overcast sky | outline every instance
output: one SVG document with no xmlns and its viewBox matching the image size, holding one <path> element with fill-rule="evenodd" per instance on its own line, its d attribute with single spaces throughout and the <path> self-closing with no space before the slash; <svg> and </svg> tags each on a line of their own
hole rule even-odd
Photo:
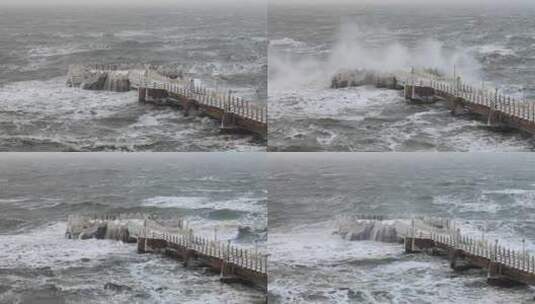
<svg viewBox="0 0 535 304">
<path fill-rule="evenodd" d="M 336 3 L 349 4 L 360 4 L 358 3 L 367 4 L 425 4 L 429 5 L 444 4 L 458 4 L 481 5 L 510 5 L 514 4 L 517 5 L 521 4 L 535 6 L 535 0 L 269 0 L 270 3 L 279 4 L 332 4 Z"/>
<path fill-rule="evenodd" d="M 0 5 L 19 6 L 44 6 L 67 5 L 81 5 L 85 6 L 90 5 L 119 5 L 140 6 L 175 5 L 193 4 L 198 5 L 225 4 L 225 3 L 236 4 L 267 4 L 267 0 L 0 0 Z"/>
<path fill-rule="evenodd" d="M 180 5 L 188 4 L 203 5 L 232 3 L 233 4 L 267 4 L 268 2 L 274 4 L 332 4 L 336 3 L 345 4 L 423 4 L 431 5 L 436 4 L 458 4 L 497 5 L 514 5 L 523 4 L 535 6 L 535 0 L 0 0 L 0 5 L 22 5 L 27 6 L 44 5 L 48 6 L 61 5 L 131 5 L 137 6 L 142 5 L 146 6 L 169 5 L 175 4 Z"/>
</svg>

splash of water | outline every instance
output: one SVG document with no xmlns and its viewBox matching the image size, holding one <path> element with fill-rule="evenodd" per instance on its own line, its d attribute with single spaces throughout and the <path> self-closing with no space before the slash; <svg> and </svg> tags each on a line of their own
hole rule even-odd
<svg viewBox="0 0 535 304">
<path fill-rule="evenodd" d="M 364 29 L 352 23 L 346 23 L 341 26 L 334 43 L 328 52 L 326 58 L 318 58 L 318 56 L 296 58 L 292 55 L 284 54 L 275 50 L 270 50 L 270 60 L 269 83 L 270 89 L 281 90 L 309 87 L 329 87 L 332 76 L 341 70 L 355 70 L 360 69 L 387 72 L 409 71 L 412 67 L 417 68 L 431 68 L 436 69 L 446 75 L 452 75 L 455 69 L 456 75 L 462 75 L 465 82 L 480 83 L 480 65 L 467 49 L 460 47 L 453 49 L 446 48 L 443 43 L 434 39 L 427 39 L 408 46 L 395 41 L 387 45 L 370 47 L 365 42 L 368 37 L 376 36 L 385 31 L 380 29 Z"/>
</svg>

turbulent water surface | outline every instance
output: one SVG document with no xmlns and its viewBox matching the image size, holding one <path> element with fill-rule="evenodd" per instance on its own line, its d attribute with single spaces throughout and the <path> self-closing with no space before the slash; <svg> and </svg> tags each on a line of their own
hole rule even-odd
<svg viewBox="0 0 535 304">
<path fill-rule="evenodd" d="M 514 131 L 497 130 L 490 128 L 484 123 L 464 117 L 452 117 L 444 104 L 424 105 L 407 105 L 399 92 L 366 87 L 334 90 L 329 88 L 331 78 L 337 70 L 361 68 L 385 71 L 401 70 L 409 71 L 411 67 L 433 67 L 451 75 L 454 69 L 475 86 L 498 87 L 501 91 L 519 98 L 535 98 L 535 17 L 533 7 L 442 7 L 380 6 L 374 5 L 362 6 L 345 4 L 326 6 L 271 6 L 269 18 L 269 90 L 270 129 L 269 145 L 271 150 L 302 151 L 435 151 L 531 151 L 535 149 L 534 139 Z"/>
<path fill-rule="evenodd" d="M 155 255 L 137 255 L 135 245 L 105 240 L 71 240 L 64 238 L 67 215 L 74 214 L 141 212 L 172 216 L 182 216 L 197 231 L 212 238 L 216 226 L 219 239 L 228 239 L 240 246 L 253 247 L 256 239 L 262 244 L 266 241 L 267 213 L 263 157 L 259 155 L 225 155 L 218 153 L 203 156 L 190 154 L 170 155 L 152 153 L 148 155 L 89 154 L 56 155 L 44 154 L 20 155 L 8 154 L 0 155 L 0 243 L 0 303 L 248 303 L 263 303 L 264 294 L 248 287 L 219 283 L 219 276 L 207 273 L 200 269 L 186 269 L 176 261 Z M 106 283 L 128 286 L 129 290 L 119 292 L 103 288 Z M 238 234 L 238 226 L 251 227 L 251 234 Z"/>
<path fill-rule="evenodd" d="M 486 272 L 477 270 L 457 274 L 450 269 L 447 259 L 420 254 L 405 255 L 401 245 L 367 241 L 348 241 L 333 233 L 336 229 L 336 218 L 341 215 L 371 214 L 384 215 L 394 218 L 409 218 L 415 215 L 439 216 L 455 219 L 462 231 L 476 238 L 498 239 L 502 245 L 520 250 L 522 239 L 526 239 L 526 249 L 535 253 L 535 174 L 532 169 L 535 164 L 535 156 L 528 154 L 469 154 L 465 155 L 439 154 L 362 154 L 358 155 L 325 153 L 320 155 L 269 155 L 269 248 L 272 255 L 269 275 L 270 303 L 423 303 L 532 303 L 533 289 L 526 287 L 503 289 L 486 285 Z"/>
<path fill-rule="evenodd" d="M 104 151 L 114 150 L 137 151 L 181 151 L 262 150 L 266 144 L 246 135 L 223 135 L 219 133 L 218 124 L 211 120 L 183 116 L 179 111 L 138 103 L 134 93 L 92 92 L 66 88 L 65 84 L 68 65 L 74 63 L 149 63 L 177 66 L 194 77 L 206 80 L 220 88 L 230 88 L 237 95 L 259 103 L 266 103 L 266 28 L 265 5 L 244 5 L 237 7 L 213 4 L 212 6 L 122 7 L 1 7 L 0 13 L 0 149 L 16 151 Z"/>
</svg>

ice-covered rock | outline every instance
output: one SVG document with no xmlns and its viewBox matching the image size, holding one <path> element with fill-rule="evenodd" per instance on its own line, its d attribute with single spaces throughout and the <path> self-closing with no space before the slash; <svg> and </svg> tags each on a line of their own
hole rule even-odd
<svg viewBox="0 0 535 304">
<path fill-rule="evenodd" d="M 126 224 L 122 222 L 114 223 L 116 222 L 108 222 L 108 225 L 107 230 L 105 235 L 105 239 L 109 239 L 121 241 L 129 243 L 130 242 L 134 242 L 135 240 L 131 238 L 130 233 Z"/>
<path fill-rule="evenodd" d="M 87 90 L 101 90 L 103 89 L 108 77 L 107 73 L 93 73 L 89 74 L 84 74 L 81 82 L 80 85 L 81 88 Z"/>
<path fill-rule="evenodd" d="M 66 237 L 72 239 L 111 239 L 126 242 L 133 242 L 133 240 L 128 229 L 128 221 L 119 220 L 109 221 L 92 220 L 86 217 L 71 216 L 67 224 Z"/>
<path fill-rule="evenodd" d="M 125 92 L 130 90 L 130 82 L 128 74 L 128 71 L 107 71 L 107 76 L 103 86 L 100 90 L 104 90 L 118 92 Z"/>
<path fill-rule="evenodd" d="M 401 230 L 405 231 L 405 228 L 400 226 L 400 223 L 394 222 L 373 221 L 367 220 L 363 220 L 350 223 L 347 223 L 339 226 L 337 233 L 347 240 L 370 240 L 384 242 L 399 242 L 402 237 Z"/>
<path fill-rule="evenodd" d="M 88 227 L 84 229 L 78 234 L 78 238 L 83 240 L 88 239 L 105 239 L 107 228 L 107 227 L 106 223 L 100 223 Z"/>
<path fill-rule="evenodd" d="M 381 73 L 376 71 L 366 70 L 345 70 L 337 73 L 332 79 L 331 84 L 331 88 L 340 88 L 362 86 L 368 85 L 372 85 L 383 88 L 398 89 L 403 89 L 398 82 L 398 79 L 392 74 Z"/>
</svg>

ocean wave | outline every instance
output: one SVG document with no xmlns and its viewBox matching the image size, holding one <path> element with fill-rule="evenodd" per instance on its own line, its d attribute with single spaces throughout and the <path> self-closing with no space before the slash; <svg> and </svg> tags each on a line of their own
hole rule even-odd
<svg viewBox="0 0 535 304">
<path fill-rule="evenodd" d="M 397 244 L 386 244 L 370 241 L 354 242 L 345 240 L 333 234 L 335 230 L 335 223 L 329 221 L 317 224 L 295 227 L 290 230 L 282 232 L 270 230 L 268 242 L 272 259 L 275 263 L 280 263 L 290 265 L 301 265 L 310 266 L 338 264 L 342 262 L 349 262 L 353 260 L 364 259 L 380 259 L 398 257 L 402 252 L 402 248 Z"/>
<path fill-rule="evenodd" d="M 116 113 L 118 108 L 123 108 L 128 105 L 137 103 L 134 92 L 120 93 L 115 92 L 91 91 L 65 87 L 65 77 L 59 77 L 44 81 L 27 81 L 11 83 L 3 86 L 0 92 L 0 101 L 3 111 L 8 111 L 55 116 L 65 115 L 72 119 L 79 119 L 99 117 L 107 117 Z"/>
<path fill-rule="evenodd" d="M 180 196 L 158 196 L 146 199 L 142 202 L 142 206 L 148 207 L 171 208 L 196 209 L 230 210 L 233 210 L 243 212 L 262 212 L 265 207 L 262 201 L 266 198 L 256 197 L 243 197 L 227 200 L 217 200 L 211 197 L 197 196 L 188 197 Z"/>
<path fill-rule="evenodd" d="M 269 45 L 274 46 L 287 46 L 296 48 L 298 47 L 302 47 L 306 46 L 306 43 L 304 42 L 298 41 L 291 38 L 285 37 L 286 38 L 270 40 L 269 43 Z"/>
<path fill-rule="evenodd" d="M 105 49 L 110 48 L 104 44 L 92 44 L 88 46 L 75 44 L 66 45 L 45 47 L 35 47 L 28 50 L 27 55 L 30 58 L 37 58 L 58 56 L 62 56 L 80 53 L 89 52 L 100 49 Z"/>
<path fill-rule="evenodd" d="M 36 210 L 41 209 L 52 208 L 58 206 L 63 203 L 61 199 L 53 198 L 42 198 L 36 199 L 21 197 L 22 198 L 0 199 L 0 204 L 5 205 L 10 205 L 14 207 L 19 208 L 30 210 Z"/>
<path fill-rule="evenodd" d="M 483 193 L 486 194 L 506 194 L 506 195 L 510 194 L 514 195 L 523 194 L 531 194 L 535 195 L 535 189 L 505 189 L 501 190 L 484 190 Z"/>
<path fill-rule="evenodd" d="M 516 53 L 513 49 L 509 48 L 508 48 L 502 45 L 492 44 L 486 44 L 488 45 L 483 45 L 479 47 L 478 48 L 478 53 L 486 55 L 490 54 L 494 54 L 502 56 L 514 56 L 517 54 Z"/>
<path fill-rule="evenodd" d="M 370 87 L 358 87 L 337 90 L 320 88 L 316 89 L 301 89 L 298 91 L 270 89 L 269 93 L 270 107 L 270 119 L 277 119 L 282 117 L 303 118 L 328 118 L 330 117 L 342 120 L 352 120 L 361 121 L 367 117 L 380 115 L 382 108 L 385 106 L 400 102 L 401 98 L 399 92 L 387 90 L 377 89 Z"/>
<path fill-rule="evenodd" d="M 469 200 L 459 197 L 455 194 L 447 194 L 445 195 L 440 195 L 433 197 L 432 204 L 445 208 L 453 215 L 456 214 L 470 212 L 478 212 L 482 214 L 485 213 L 494 215 L 505 209 L 509 209 L 509 206 L 505 206 L 496 201 L 493 200 L 486 196 L 480 196 Z"/>
<path fill-rule="evenodd" d="M 128 245 L 114 241 L 90 240 L 70 240 L 63 237 L 66 230 L 66 223 L 55 223 L 40 227 L 23 234 L 19 234 L 15 237 L 11 235 L 0 235 L 0 241 L 3 245 L 4 250 L 0 251 L 0 268 L 33 267 L 49 267 L 53 269 L 63 269 L 67 267 L 71 267 L 75 264 L 81 265 L 86 264 L 80 260 L 85 259 L 90 259 L 90 263 L 99 264 L 98 258 L 114 257 L 118 257 L 132 254 L 132 248 Z M 104 246 L 102 242 L 106 243 Z"/>
<path fill-rule="evenodd" d="M 13 289 L 5 293 L 0 293 L 0 302 L 5 299 L 10 303 L 24 295 L 26 299 L 60 299 L 75 303 L 122 303 L 143 300 L 151 303 L 172 302 L 178 299 L 191 303 L 210 303 L 214 300 L 223 303 L 253 303 L 262 296 L 246 288 L 222 286 L 219 281 L 219 276 L 214 276 L 195 270 L 185 269 L 174 260 L 155 255 L 138 255 L 133 245 L 110 240 L 74 240 L 64 238 L 66 223 L 56 223 L 41 227 L 15 237 L 11 235 L 0 235 L 0 240 L 4 249 L 0 254 L 0 274 Z M 118 293 L 108 293 L 104 287 L 106 281 L 128 286 L 129 290 Z M 77 296 L 73 298 L 73 294 L 87 294 L 92 296 L 82 300 Z"/>
<path fill-rule="evenodd" d="M 220 135 L 217 122 L 206 117 L 184 117 L 177 109 L 156 107 L 137 103 L 136 92 L 119 93 L 115 92 L 91 91 L 65 87 L 65 77 L 60 77 L 44 81 L 25 81 L 5 84 L 0 91 L 0 106 L 3 110 L 0 114 L 5 124 L 4 131 L 0 136 L 5 143 L 5 147 L 19 150 L 24 147 L 29 150 L 95 151 L 106 150 L 116 150 L 129 151 L 159 149 L 154 147 L 164 146 L 166 150 L 177 149 L 252 151 L 264 150 L 265 146 L 255 142 L 253 136 L 237 135 Z"/>
<path fill-rule="evenodd" d="M 274 303 L 394 303 L 411 303 L 416 301 L 448 303 L 461 303 L 473 298 L 486 298 L 476 303 L 499 303 L 505 297 L 514 302 L 520 297 L 529 297 L 529 291 L 510 292 L 506 293 L 498 289 L 479 288 L 486 285 L 484 272 L 477 271 L 451 276 L 447 259 L 421 254 L 403 254 L 402 245 L 363 241 L 345 241 L 329 233 L 329 223 L 324 223 L 290 228 L 279 231 L 270 230 L 269 247 L 272 253 L 269 288 Z M 518 234 L 509 234 L 514 230 L 501 229 L 513 226 L 501 226 L 489 229 L 486 236 L 489 239 L 499 238 L 500 240 L 513 236 L 514 241 L 519 241 Z M 462 231 L 474 231 L 474 237 L 479 237 L 482 233 L 475 228 L 479 223 L 461 221 L 462 225 L 458 225 Z M 333 246 L 333 241 L 345 243 L 345 246 Z M 455 297 L 451 297 L 451 290 L 455 290 Z M 532 248 L 532 244 L 526 244 L 527 248 Z"/>
</svg>

